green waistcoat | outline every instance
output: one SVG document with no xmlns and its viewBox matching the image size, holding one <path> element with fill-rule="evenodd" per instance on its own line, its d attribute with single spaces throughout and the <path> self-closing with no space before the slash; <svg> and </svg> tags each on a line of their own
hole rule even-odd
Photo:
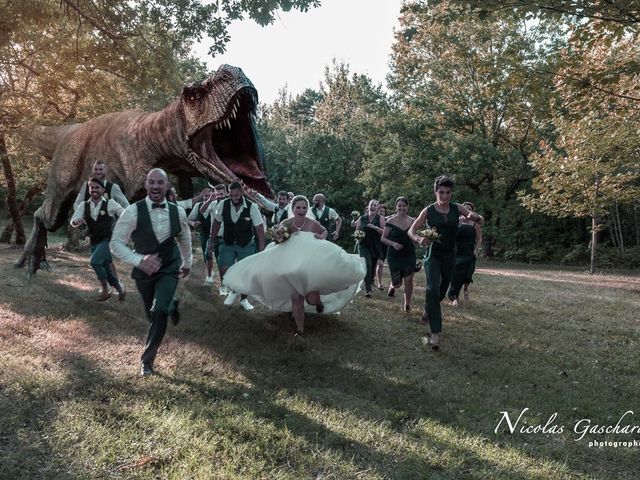
<svg viewBox="0 0 640 480">
<path fill-rule="evenodd" d="M 175 237 L 180 234 L 182 230 L 180 224 L 178 209 L 177 205 L 167 201 L 167 206 L 169 213 L 171 235 L 161 243 L 157 239 L 153 230 L 149 211 L 145 199 L 139 201 L 135 204 L 137 208 L 137 224 L 136 229 L 132 232 L 131 237 L 133 241 L 135 251 L 142 255 L 158 253 L 162 262 L 162 265 L 158 273 L 170 274 L 179 272 L 182 261 L 180 253 Z M 132 273 L 132 278 L 141 278 L 148 277 L 146 273 L 134 266 Z"/>
</svg>

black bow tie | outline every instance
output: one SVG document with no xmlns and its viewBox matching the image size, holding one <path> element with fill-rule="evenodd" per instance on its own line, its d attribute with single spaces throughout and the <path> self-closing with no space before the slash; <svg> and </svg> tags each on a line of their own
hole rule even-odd
<svg viewBox="0 0 640 480">
<path fill-rule="evenodd" d="M 156 203 L 152 203 L 152 209 L 161 208 L 165 208 L 165 204 L 164 203 L 162 204 Z"/>
</svg>

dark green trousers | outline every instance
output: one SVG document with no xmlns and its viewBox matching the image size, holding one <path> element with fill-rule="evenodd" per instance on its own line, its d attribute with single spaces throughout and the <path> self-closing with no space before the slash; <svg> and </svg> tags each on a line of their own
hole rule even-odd
<svg viewBox="0 0 640 480">
<path fill-rule="evenodd" d="M 167 319 L 172 307 L 172 303 L 178 283 L 178 273 L 159 273 L 143 278 L 135 278 L 137 288 L 140 293 L 144 304 L 145 312 L 150 323 L 149 329 L 144 351 L 141 358 L 141 362 L 146 365 L 152 366 L 154 362 L 157 352 L 166 332 L 167 326 Z"/>
<path fill-rule="evenodd" d="M 109 248 L 109 240 L 104 240 L 104 241 L 92 246 L 91 247 L 91 252 L 90 263 L 96 274 L 99 281 L 106 279 L 109 285 L 116 287 L 118 286 L 118 280 L 113 274 L 110 268 L 110 264 L 112 263 L 112 257 Z"/>
<path fill-rule="evenodd" d="M 427 283 L 426 288 L 425 311 L 428 316 L 430 327 L 432 333 L 439 333 L 442 329 L 442 315 L 440 302 L 445 298 L 452 276 L 455 263 L 455 251 L 450 253 L 432 252 L 430 258 L 424 260 L 424 267 Z"/>
<path fill-rule="evenodd" d="M 373 248 L 363 245 L 359 245 L 359 255 L 365 259 L 366 267 L 366 274 L 364 279 L 366 292 L 371 292 L 373 280 L 377 263 L 379 256 L 379 249 Z"/>
</svg>

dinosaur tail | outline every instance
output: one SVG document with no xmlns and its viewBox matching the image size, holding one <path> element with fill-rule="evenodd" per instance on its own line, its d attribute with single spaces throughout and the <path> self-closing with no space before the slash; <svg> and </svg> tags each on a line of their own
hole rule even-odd
<svg viewBox="0 0 640 480">
<path fill-rule="evenodd" d="M 29 136 L 34 145 L 45 157 L 52 158 L 55 151 L 61 140 L 69 133 L 77 128 L 80 124 L 68 124 L 70 125 L 52 126 L 36 126 L 30 131 Z"/>
</svg>

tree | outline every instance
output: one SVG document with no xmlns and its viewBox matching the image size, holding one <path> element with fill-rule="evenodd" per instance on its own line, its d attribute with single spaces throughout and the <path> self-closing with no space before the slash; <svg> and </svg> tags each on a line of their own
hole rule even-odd
<svg viewBox="0 0 640 480">
<path fill-rule="evenodd" d="M 640 199 L 640 163 L 638 159 L 640 143 L 637 139 L 636 128 L 628 123 L 625 118 L 614 114 L 604 115 L 599 111 L 577 118 L 560 118 L 556 120 L 559 131 L 564 132 L 557 141 L 561 149 L 545 143 L 540 154 L 532 156 L 531 163 L 539 175 L 533 181 L 534 194 L 520 193 L 521 202 L 532 211 L 541 211 L 557 217 L 587 217 L 591 219 L 591 251 L 590 272 L 595 273 L 598 232 L 602 229 L 603 219 L 609 214 L 610 208 L 614 203 L 629 204 Z"/>
<path fill-rule="evenodd" d="M 530 181 L 533 174 L 528 163 L 529 157 L 552 131 L 548 111 L 549 98 L 553 95 L 552 76 L 543 71 L 554 67 L 555 58 L 552 53 L 557 43 L 563 41 L 551 24 L 528 25 L 521 19 L 508 15 L 490 17 L 480 21 L 477 17 L 447 16 L 457 2 L 408 2 L 403 9 L 393 51 L 390 84 L 394 91 L 394 99 L 410 120 L 429 129 L 421 134 L 425 149 L 417 154 L 424 160 L 417 164 L 414 175 L 421 177 L 409 180 L 411 184 L 427 183 L 424 172 L 447 173 L 456 177 L 456 199 L 473 198 L 489 222 L 486 236 L 489 240 L 497 234 L 506 240 L 509 235 L 517 233 L 517 227 L 508 232 L 500 229 L 507 216 L 513 214 L 513 207 L 518 208 L 516 192 Z M 433 194 L 425 188 L 426 201 L 430 200 Z"/>
</svg>

